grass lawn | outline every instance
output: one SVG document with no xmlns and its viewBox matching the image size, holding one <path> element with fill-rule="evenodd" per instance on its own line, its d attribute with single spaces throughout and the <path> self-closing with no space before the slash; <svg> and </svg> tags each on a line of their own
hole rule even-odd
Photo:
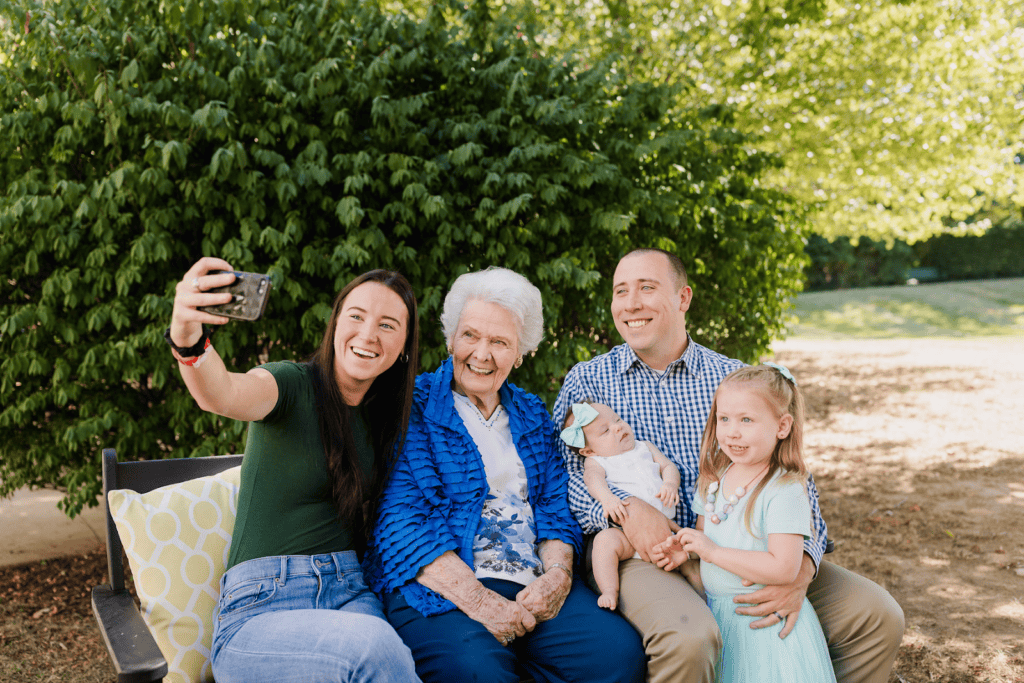
<svg viewBox="0 0 1024 683">
<path fill-rule="evenodd" d="M 985 280 L 803 293 L 796 298 L 788 333 L 790 337 L 829 339 L 857 338 L 1019 336 L 1024 335 L 1024 278 Z"/>
</svg>

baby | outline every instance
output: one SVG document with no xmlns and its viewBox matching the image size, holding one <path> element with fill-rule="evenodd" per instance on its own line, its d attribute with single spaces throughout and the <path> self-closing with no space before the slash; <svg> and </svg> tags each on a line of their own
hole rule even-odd
<svg viewBox="0 0 1024 683">
<path fill-rule="evenodd" d="M 610 485 L 623 490 L 660 510 L 665 514 L 674 530 L 679 528 L 673 521 L 679 500 L 680 474 L 676 466 L 650 442 L 636 442 L 631 428 L 608 406 L 597 403 L 578 403 L 572 405 L 572 411 L 560 436 L 570 449 L 584 457 L 584 482 L 589 493 L 603 506 L 605 513 L 611 521 L 621 524 L 627 515 L 623 502 L 611 491 Z M 594 576 L 600 590 L 598 605 L 608 609 L 616 609 L 619 589 L 618 565 L 620 561 L 639 556 L 621 528 L 609 527 L 595 535 L 592 556 Z M 686 575 L 694 569 L 687 563 L 678 569 Z"/>
</svg>

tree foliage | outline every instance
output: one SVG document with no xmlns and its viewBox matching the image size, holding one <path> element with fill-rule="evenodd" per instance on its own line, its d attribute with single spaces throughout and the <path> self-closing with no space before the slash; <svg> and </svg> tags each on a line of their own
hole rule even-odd
<svg viewBox="0 0 1024 683">
<path fill-rule="evenodd" d="M 216 333 L 217 350 L 239 372 L 267 359 L 305 358 L 319 341 L 334 293 L 353 275 L 376 266 L 397 269 L 408 275 L 420 299 L 425 370 L 442 361 L 444 345 L 437 322 L 443 295 L 457 275 L 500 264 L 526 274 L 544 293 L 547 342 L 513 379 L 550 400 L 567 368 L 612 344 L 609 275 L 621 253 L 634 246 L 660 246 L 676 251 L 691 266 L 696 296 L 690 327 L 697 338 L 727 353 L 751 360 L 777 335 L 788 296 L 798 288 L 803 264 L 800 208 L 759 181 L 778 161 L 754 149 L 720 106 L 668 116 L 675 93 L 666 85 L 627 80 L 604 61 L 584 69 L 571 60 L 545 57 L 510 26 L 491 20 L 483 4 L 446 20 L 436 7 L 420 21 L 385 14 L 368 2 L 114 1 L 104 2 L 4 4 L 0 77 L 0 406 L 0 494 L 27 484 L 64 486 L 70 514 L 96 499 L 100 448 L 115 446 L 124 457 L 192 456 L 241 450 L 245 425 L 200 412 L 185 391 L 161 337 L 170 317 L 174 283 L 199 255 L 222 255 L 236 268 L 270 273 L 276 283 L 262 321 L 230 324 Z"/>
<path fill-rule="evenodd" d="M 866 235 L 877 239 L 914 241 L 940 232 L 977 230 L 988 223 L 967 217 L 1005 217 L 1024 204 L 1021 126 L 1024 89 L 1024 5 L 1014 0 L 820 0 L 765 3 L 756 0 L 628 2 L 621 0 L 504 0 L 500 5 L 545 50 L 557 54 L 573 49 L 584 62 L 613 57 L 617 68 L 635 78 L 688 85 L 679 91 L 678 111 L 718 104 L 735 108 L 740 129 L 760 137 L 759 147 L 782 155 L 785 163 L 768 175 L 772 183 L 817 208 L 814 230 L 828 237 Z"/>
</svg>

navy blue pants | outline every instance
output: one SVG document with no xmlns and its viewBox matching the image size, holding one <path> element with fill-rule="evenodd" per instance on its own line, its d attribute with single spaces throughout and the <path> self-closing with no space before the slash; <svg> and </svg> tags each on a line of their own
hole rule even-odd
<svg viewBox="0 0 1024 683">
<path fill-rule="evenodd" d="M 645 679 L 646 659 L 640 636 L 626 620 L 617 614 L 598 607 L 596 595 L 576 579 L 556 619 L 542 623 L 506 648 L 482 625 L 458 610 L 426 618 L 407 603 L 398 590 L 384 599 L 386 617 L 412 652 L 417 673 L 424 683 L 438 683 L 484 681 L 491 683 L 518 683 L 517 666 L 540 683 L 640 683 Z M 486 587 L 513 601 L 523 587 L 516 583 L 495 579 L 482 579 Z"/>
</svg>

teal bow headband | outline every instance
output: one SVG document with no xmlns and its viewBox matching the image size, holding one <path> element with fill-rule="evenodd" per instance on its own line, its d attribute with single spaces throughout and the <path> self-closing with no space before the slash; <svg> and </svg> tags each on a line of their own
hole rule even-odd
<svg viewBox="0 0 1024 683">
<path fill-rule="evenodd" d="M 788 369 L 784 366 L 771 362 L 766 362 L 762 364 L 771 367 L 775 369 L 785 378 L 792 382 L 794 386 L 797 386 L 797 383 L 794 377 Z"/>
<path fill-rule="evenodd" d="M 574 418 L 573 424 L 569 427 L 561 431 L 560 437 L 569 447 L 576 448 L 583 448 L 585 445 L 585 439 L 582 428 L 595 420 L 598 416 L 598 411 L 588 404 L 584 403 L 576 403 L 572 405 L 572 411 Z"/>
</svg>

